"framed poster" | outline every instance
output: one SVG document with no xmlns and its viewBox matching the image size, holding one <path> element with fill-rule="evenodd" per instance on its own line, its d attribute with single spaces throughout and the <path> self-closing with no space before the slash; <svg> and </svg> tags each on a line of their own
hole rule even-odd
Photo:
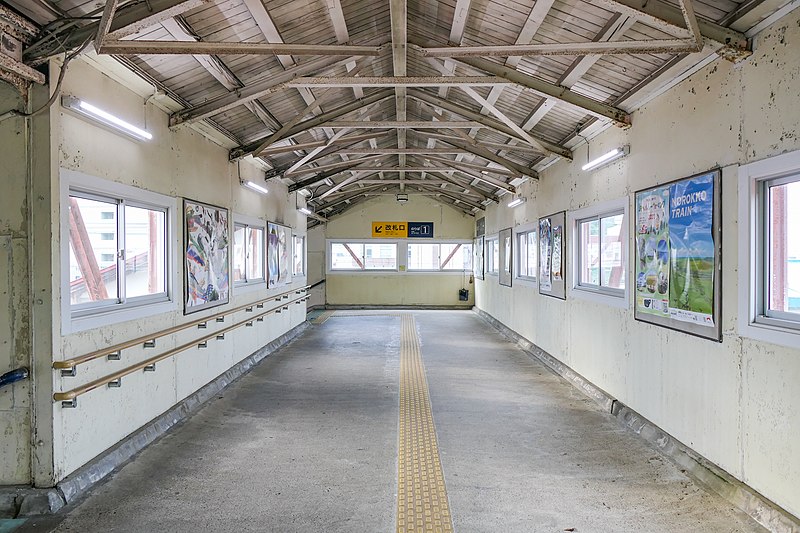
<svg viewBox="0 0 800 533">
<path fill-rule="evenodd" d="M 709 171 L 635 193 L 635 291 L 634 316 L 636 320 L 648 322 L 721 342 L 721 173 L 719 169 Z"/>
<path fill-rule="evenodd" d="M 539 241 L 539 293 L 561 299 L 566 299 L 565 260 L 566 233 L 565 228 L 566 212 L 562 211 L 539 219 L 538 233 Z"/>
<path fill-rule="evenodd" d="M 267 232 L 267 256 L 268 270 L 267 274 L 268 288 L 275 288 L 291 283 L 291 254 L 292 232 L 291 228 L 280 224 L 269 222 Z"/>
<path fill-rule="evenodd" d="M 475 239 L 473 245 L 473 273 L 476 279 L 484 280 L 484 237 L 480 236 Z"/>
<path fill-rule="evenodd" d="M 512 229 L 508 228 L 500 231 L 498 236 L 499 254 L 499 284 L 510 287 L 512 283 Z"/>
<path fill-rule="evenodd" d="M 230 251 L 229 228 L 229 215 L 226 209 L 190 200 L 184 198 L 185 254 L 185 314 L 227 303 L 229 299 L 229 255 Z"/>
</svg>

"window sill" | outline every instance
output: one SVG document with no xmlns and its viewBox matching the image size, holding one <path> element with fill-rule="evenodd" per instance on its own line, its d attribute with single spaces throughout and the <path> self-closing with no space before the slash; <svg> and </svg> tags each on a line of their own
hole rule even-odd
<svg viewBox="0 0 800 533">
<path fill-rule="evenodd" d="M 609 306 L 622 309 L 626 309 L 629 307 L 627 294 L 617 295 L 613 295 L 580 287 L 574 287 L 569 290 L 569 294 L 572 298 L 584 300 Z"/>
<path fill-rule="evenodd" d="M 517 277 L 513 279 L 515 283 L 521 286 L 529 287 L 534 288 L 538 287 L 538 280 L 535 278 L 521 277 Z"/>
<path fill-rule="evenodd" d="M 800 330 L 757 322 L 740 324 L 739 331 L 740 335 L 749 339 L 755 340 L 792 348 L 800 348 Z"/>
<path fill-rule="evenodd" d="M 62 319 L 62 336 L 111 325 L 179 310 L 178 302 L 167 300 L 162 302 L 139 305 L 116 309 L 105 309 L 92 314 L 73 318 L 71 315 Z"/>
</svg>

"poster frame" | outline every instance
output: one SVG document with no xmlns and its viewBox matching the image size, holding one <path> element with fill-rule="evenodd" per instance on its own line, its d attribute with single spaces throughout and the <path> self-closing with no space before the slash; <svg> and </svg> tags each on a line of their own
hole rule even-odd
<svg viewBox="0 0 800 533">
<path fill-rule="evenodd" d="M 183 197 L 182 206 L 183 234 L 183 262 L 184 274 L 183 291 L 184 315 L 188 315 L 202 310 L 226 304 L 230 301 L 231 283 L 230 279 L 231 267 L 231 224 L 230 209 Z M 213 210 L 218 213 L 224 213 L 226 219 L 224 231 L 225 231 L 226 252 L 226 272 L 228 280 L 227 287 L 224 298 L 195 305 L 190 305 L 189 300 L 189 273 L 188 262 L 189 230 L 187 218 L 187 205 L 192 204 Z"/>
<path fill-rule="evenodd" d="M 513 238 L 513 232 L 511 227 L 499 231 L 498 236 L 499 255 L 498 276 L 499 284 L 502 286 L 512 287 L 512 283 L 514 267 L 513 264 L 513 251 L 514 247 Z M 509 239 L 509 245 L 508 249 L 511 257 L 506 257 L 506 251 L 505 240 Z M 505 264 L 509 264 L 509 268 L 508 272 L 505 271 Z"/>
<path fill-rule="evenodd" d="M 633 249 L 630 255 L 633 262 L 631 266 L 633 299 L 634 319 L 640 322 L 652 324 L 683 333 L 717 342 L 722 342 L 722 211 L 721 207 L 722 191 L 722 173 L 720 167 L 715 167 L 708 170 L 635 191 L 633 199 L 632 233 L 631 244 Z M 640 252 L 637 244 L 638 198 L 642 195 L 686 181 L 692 180 L 709 174 L 713 176 L 712 222 L 711 229 L 715 253 L 713 270 L 715 274 L 713 285 L 713 310 L 714 326 L 710 327 L 668 317 L 662 317 L 645 313 L 639 311 L 636 283 L 636 266 Z"/>
<path fill-rule="evenodd" d="M 566 211 L 562 211 L 564 210 L 539 218 L 536 229 L 537 233 L 537 245 L 539 249 L 539 271 L 537 277 L 539 294 L 562 300 L 566 300 L 567 275 L 566 266 L 566 255 L 568 234 L 569 234 L 566 224 Z M 555 280 L 551 278 L 550 288 L 548 290 L 546 284 L 543 285 L 541 277 L 541 271 L 543 260 L 541 253 L 541 237 L 538 233 L 541 227 L 542 221 L 549 220 L 551 230 L 557 227 L 561 226 L 561 242 L 559 247 L 561 280 Z M 554 254 L 551 251 L 550 258 Z"/>
<path fill-rule="evenodd" d="M 473 242 L 473 273 L 476 279 L 481 280 L 485 280 L 485 251 L 484 236 L 482 235 L 475 238 Z"/>
<path fill-rule="evenodd" d="M 267 221 L 266 236 L 266 272 L 267 288 L 272 289 L 288 285 L 292 283 L 292 252 L 294 244 L 294 238 L 293 229 L 289 226 L 277 222 Z M 270 242 L 269 244 L 270 229 L 274 226 L 284 228 L 287 234 L 286 243 L 288 266 L 287 270 L 288 274 L 286 279 L 280 278 L 273 280 L 270 274 Z"/>
</svg>

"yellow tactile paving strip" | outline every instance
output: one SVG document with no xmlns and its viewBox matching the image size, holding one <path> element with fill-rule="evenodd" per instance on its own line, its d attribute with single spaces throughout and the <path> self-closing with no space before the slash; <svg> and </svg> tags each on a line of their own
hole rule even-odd
<svg viewBox="0 0 800 533">
<path fill-rule="evenodd" d="M 398 454 L 398 488 L 397 533 L 444 533 L 453 531 L 443 472 L 441 465 L 427 382 L 413 315 L 403 313 L 401 317 L 402 330 L 400 364 L 400 396 Z"/>
<path fill-rule="evenodd" d="M 409 313 L 400 313 L 345 311 L 339 311 L 330 316 L 343 317 L 366 316 L 401 316 L 401 328 L 398 447 L 397 533 L 453 533 L 453 528 L 430 402 L 428 386 L 414 316 Z"/>
<path fill-rule="evenodd" d="M 313 324 L 318 325 L 324 324 L 334 313 L 334 311 L 325 311 L 322 313 L 314 319 L 312 321 Z"/>
</svg>

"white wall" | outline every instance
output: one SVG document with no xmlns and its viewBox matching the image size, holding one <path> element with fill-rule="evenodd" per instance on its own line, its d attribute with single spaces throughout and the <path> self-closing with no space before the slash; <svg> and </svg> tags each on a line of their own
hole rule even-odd
<svg viewBox="0 0 800 533">
<path fill-rule="evenodd" d="M 62 91 L 88 101 L 154 133 L 151 142 L 137 142 L 107 130 L 56 105 L 51 111 L 52 141 L 55 154 L 52 171 L 52 190 L 58 192 L 63 169 L 178 198 L 184 197 L 228 208 L 231 216 L 238 214 L 291 225 L 295 234 L 306 235 L 306 220 L 296 212 L 294 199 L 282 183 L 271 181 L 266 197 L 241 186 L 238 175 L 261 183 L 264 174 L 254 164 L 244 161 L 239 165 L 228 162 L 228 151 L 186 127 L 171 132 L 167 125 L 168 115 L 147 101 L 139 83 L 131 82 L 130 89 L 82 61 L 74 61 L 69 68 Z M 305 320 L 305 306 L 291 305 L 291 311 L 266 317 L 264 321 L 227 334 L 224 341 L 210 341 L 207 349 L 192 348 L 158 363 L 155 372 L 136 372 L 123 378 L 121 389 L 100 388 L 79 397 L 77 408 L 65 408 L 51 401 L 53 422 L 53 474 L 42 467 L 36 474 L 36 484 L 45 486 L 61 479 L 258 349 Z M 182 214 L 178 212 L 173 228 L 175 290 L 173 306 L 165 312 L 139 319 L 61 335 L 61 286 L 57 275 L 53 281 L 53 359 L 66 359 L 159 330 L 305 285 L 305 277 L 293 280 L 292 284 L 268 292 L 265 284 L 255 289 L 233 287 L 229 304 L 186 316 L 183 311 L 183 233 Z M 79 366 L 77 377 L 64 377 L 52 372 L 55 390 L 67 390 L 136 363 L 166 349 L 191 341 L 201 334 L 195 327 L 159 340 L 155 351 L 137 347 L 124 351 L 122 361 L 114 362 L 101 359 Z M 56 192 L 52 201 L 53 269 L 58 273 L 62 260 L 59 241 L 59 198 Z M 208 332 L 248 316 L 244 310 L 220 325 L 210 322 Z"/>
<path fill-rule="evenodd" d="M 757 342 L 737 334 L 737 166 L 800 148 L 800 9 L 759 35 L 754 56 L 738 66 L 720 59 L 633 114 L 633 126 L 626 131 L 614 127 L 589 143 L 592 157 L 629 142 L 631 149 L 629 157 L 591 174 L 579 170 L 587 158 L 585 146 L 576 150 L 574 163 L 561 162 L 544 171 L 539 182 L 528 182 L 521 188 L 529 201 L 522 207 L 491 206 L 487 212 L 487 236 L 509 225 L 515 226 L 559 210 L 572 210 L 625 196 L 631 206 L 634 191 L 722 166 L 723 274 L 722 344 L 634 321 L 631 301 L 626 310 L 572 298 L 563 301 L 538 295 L 537 290 L 524 287 L 498 287 L 496 279 L 488 277 L 477 285 L 477 305 L 718 465 L 796 515 L 800 515 L 800 350 Z M 632 279 L 629 260 L 628 280 Z"/>
<path fill-rule="evenodd" d="M 472 305 L 474 298 L 474 285 L 471 281 L 471 272 L 466 275 L 460 271 L 452 273 L 393 272 L 389 273 L 366 272 L 362 273 L 342 272 L 328 272 L 325 287 L 327 305 L 430 305 L 443 306 Z M 409 203 L 399 204 L 393 196 L 381 196 L 367 201 L 331 220 L 325 225 L 324 236 L 313 230 L 314 238 L 309 240 L 309 262 L 314 261 L 311 271 L 325 271 L 326 252 L 324 239 L 371 239 L 372 221 L 413 221 L 434 223 L 434 240 L 471 240 L 474 235 L 474 218 L 442 203 L 421 195 L 410 195 Z M 458 291 L 462 288 L 469 289 L 469 302 L 458 301 Z"/>
</svg>

